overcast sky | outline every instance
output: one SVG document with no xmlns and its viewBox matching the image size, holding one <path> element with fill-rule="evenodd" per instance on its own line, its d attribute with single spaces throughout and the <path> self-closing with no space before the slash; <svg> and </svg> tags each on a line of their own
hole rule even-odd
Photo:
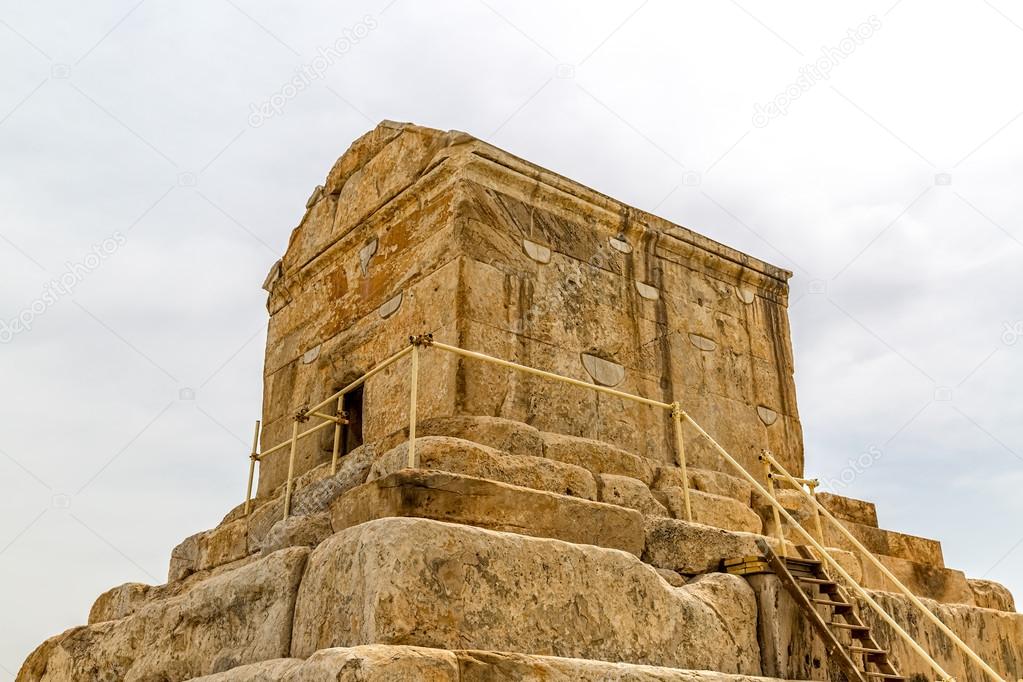
<svg viewBox="0 0 1023 682">
<path fill-rule="evenodd" d="M 214 0 L 25 3 L 6 0 L 0 4 L 0 617 L 0 681 L 12 680 L 25 655 L 43 639 L 84 621 L 97 594 L 124 581 L 164 582 L 170 549 L 188 534 L 213 526 L 243 497 L 250 431 L 259 411 L 266 314 L 261 283 L 303 212 L 305 200 L 351 141 L 384 118 L 464 130 L 545 167 L 792 271 L 791 320 L 808 474 L 833 481 L 837 492 L 877 501 L 882 526 L 941 539 L 948 565 L 1006 583 L 1023 599 L 1023 436 L 1018 383 L 1023 373 L 1023 195 L 1019 188 L 1023 165 L 1023 10 L 1007 0 L 863 2 L 510 2 L 505 0 L 326 2 Z"/>
</svg>

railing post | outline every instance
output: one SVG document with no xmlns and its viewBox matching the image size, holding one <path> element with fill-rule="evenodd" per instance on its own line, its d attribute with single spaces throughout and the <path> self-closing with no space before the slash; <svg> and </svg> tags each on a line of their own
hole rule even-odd
<svg viewBox="0 0 1023 682">
<path fill-rule="evenodd" d="M 336 414 L 337 420 L 335 424 L 332 454 L 331 473 L 332 476 L 336 474 L 339 454 L 340 441 L 342 429 L 342 424 L 341 419 L 346 417 L 343 407 L 345 394 L 338 395 Z"/>
<path fill-rule="evenodd" d="M 295 413 L 293 424 L 293 430 L 291 440 L 289 463 L 286 487 L 284 507 L 284 520 L 290 516 L 295 461 L 298 439 L 299 424 L 307 420 L 306 411 L 304 408 Z"/>
<path fill-rule="evenodd" d="M 417 463 L 416 450 L 416 438 L 418 391 L 419 359 L 419 346 L 428 344 L 428 335 L 410 336 L 410 342 L 412 346 L 411 361 L 409 427 L 407 468 L 415 468 Z"/>
<path fill-rule="evenodd" d="M 780 554 L 783 558 L 787 557 L 786 539 L 779 512 L 776 504 L 772 504 L 773 519 L 776 529 L 777 538 L 780 545 Z M 776 502 L 775 488 L 772 475 L 770 462 L 767 456 L 767 452 L 765 449 L 759 457 L 764 469 L 766 483 L 765 487 L 771 498 Z"/>
<path fill-rule="evenodd" d="M 692 522 L 693 518 L 692 514 L 687 469 L 686 454 L 684 444 L 682 425 L 682 421 L 685 414 L 679 402 L 673 402 L 671 412 L 674 428 L 676 443 L 677 455 L 682 474 L 683 484 L 683 497 L 684 501 L 685 517 L 687 521 Z"/>
<path fill-rule="evenodd" d="M 807 486 L 809 489 L 809 494 L 811 498 L 814 515 L 814 523 L 818 538 L 822 545 L 826 544 L 817 499 L 816 490 L 819 485 L 819 481 L 815 479 L 807 482 Z"/>
<path fill-rule="evenodd" d="M 812 498 L 812 503 L 821 515 L 855 548 L 878 569 L 885 578 L 892 581 L 897 588 L 923 615 L 935 625 L 969 658 L 975 663 L 995 682 L 1004 682 L 998 673 L 959 637 L 905 585 L 826 508 L 816 498 Z M 895 623 L 894 627 L 899 634 L 909 641 L 914 649 L 937 671 L 943 680 L 954 682 L 953 678 L 943 671 L 924 650 Z M 794 479 L 781 464 L 774 462 L 782 476 L 789 480 Z M 879 613 L 891 626 L 894 622 L 886 614 Z M 859 585 L 852 581 L 860 590 Z"/>
<path fill-rule="evenodd" d="M 258 460 L 258 443 L 259 439 L 261 422 L 258 419 L 255 423 L 255 427 L 252 447 L 250 455 L 250 463 L 248 477 L 247 489 L 244 513 L 247 516 L 250 510 L 255 470 L 256 464 Z"/>
</svg>

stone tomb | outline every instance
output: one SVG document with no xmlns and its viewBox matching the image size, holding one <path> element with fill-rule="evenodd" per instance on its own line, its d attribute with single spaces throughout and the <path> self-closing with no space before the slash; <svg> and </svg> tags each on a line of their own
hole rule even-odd
<svg viewBox="0 0 1023 682">
<path fill-rule="evenodd" d="M 770 447 L 791 472 L 801 475 L 803 457 L 786 308 L 789 273 L 626 205 L 460 133 L 385 123 L 353 144 L 313 194 L 284 256 L 267 279 L 270 318 L 265 373 L 263 449 L 289 438 L 294 411 L 317 402 L 407 344 L 408 335 L 431 333 L 440 341 L 666 402 L 681 401 L 698 422 L 752 469 L 759 449 Z M 523 422 L 541 430 L 599 440 L 664 464 L 674 460 L 671 418 L 661 410 L 438 353 L 424 355 L 421 417 L 487 415 Z M 361 396 L 362 440 L 372 443 L 408 428 L 408 362 L 370 380 Z M 278 486 L 286 477 L 288 453 L 280 450 L 261 464 L 260 493 Z M 304 444 L 296 467 L 300 474 L 331 456 L 330 429 L 321 438 Z M 693 464 L 714 470 L 721 460 L 695 439 L 688 454 Z"/>
<path fill-rule="evenodd" d="M 721 559 L 756 555 L 758 538 L 798 540 L 793 528 L 775 528 L 771 508 L 701 441 L 687 431 L 688 481 L 676 465 L 670 418 L 662 411 L 427 349 L 423 349 L 416 469 L 407 469 L 408 363 L 402 360 L 350 396 L 338 471 L 330 473 L 331 429 L 299 448 L 291 516 L 284 518 L 287 451 L 266 457 L 249 514 L 240 503 L 215 527 L 187 538 L 171 551 L 166 584 L 117 586 L 97 598 L 86 623 L 43 642 L 25 661 L 17 682 L 341 681 L 748 682 L 753 678 L 841 681 L 842 675 L 774 575 L 735 576 L 721 572 Z M 788 273 L 632 208 L 463 134 L 385 122 L 353 144 L 313 193 L 284 256 L 267 277 L 270 318 L 265 373 L 263 450 L 289 438 L 295 412 L 324 398 L 407 344 L 409 335 L 431 333 L 441 341 L 667 402 L 678 401 L 756 476 L 760 449 L 769 447 L 795 476 L 804 474 L 786 311 Z M 874 504 L 835 495 L 821 495 L 824 506 L 1009 681 L 1023 678 L 1023 622 L 1007 589 L 945 567 L 940 542 L 880 528 Z M 914 612 L 833 528 L 822 538 L 849 573 L 870 589 L 959 681 L 980 680 L 982 675 Z M 904 675 L 932 679 L 931 671 L 861 604 L 859 609 Z M 813 533 L 811 510 L 795 491 L 781 490 L 778 499 Z M 682 489 L 689 484 L 695 522 L 684 521 Z"/>
</svg>

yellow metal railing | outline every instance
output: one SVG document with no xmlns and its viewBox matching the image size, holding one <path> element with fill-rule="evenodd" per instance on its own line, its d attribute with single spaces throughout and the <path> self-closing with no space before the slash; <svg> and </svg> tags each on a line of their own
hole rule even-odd
<svg viewBox="0 0 1023 682">
<path fill-rule="evenodd" d="M 932 623 L 944 634 L 949 637 L 955 646 L 994 680 L 1001 682 L 1001 676 L 992 668 L 942 621 L 914 594 L 867 548 L 825 507 L 821 504 L 812 491 L 808 492 L 799 485 L 800 480 L 788 473 L 780 463 L 769 453 L 765 453 L 769 465 L 778 471 L 784 479 L 797 489 L 809 500 L 818 519 L 818 532 L 822 534 L 819 524 L 821 515 L 827 519 L 852 546 L 873 565 Z"/>
<path fill-rule="evenodd" d="M 343 407 L 345 396 L 377 374 L 406 356 L 411 356 L 408 453 L 407 467 L 416 468 L 419 461 L 416 450 L 417 415 L 420 353 L 427 347 L 624 399 L 640 404 L 668 411 L 673 421 L 677 463 L 682 472 L 685 519 L 693 522 L 682 423 L 688 423 L 758 493 L 771 504 L 781 553 L 785 556 L 786 546 L 782 520 L 807 542 L 849 587 L 945 682 L 956 682 L 928 653 L 841 565 L 825 547 L 821 516 L 828 520 L 932 622 L 971 660 L 996 682 L 1006 682 L 989 665 L 945 625 L 823 506 L 816 498 L 817 480 L 793 477 L 781 466 L 770 452 L 765 450 L 759 457 L 764 466 L 765 484 L 760 482 L 712 437 L 677 402 L 666 403 L 539 369 L 435 341 L 430 333 L 409 338 L 409 345 L 380 362 L 362 376 L 310 408 L 302 408 L 295 414 L 291 438 L 259 453 L 260 424 L 257 420 L 250 461 L 245 513 L 249 513 L 256 464 L 268 455 L 290 447 L 289 463 L 285 494 L 284 517 L 290 516 L 297 445 L 300 440 L 333 424 L 334 436 L 331 472 L 336 474 L 342 425 L 348 423 Z M 776 498 L 774 480 L 783 480 L 808 498 L 815 517 L 816 538 L 800 524 Z M 337 400 L 337 416 L 329 415 L 319 411 Z M 315 418 L 323 422 L 301 431 L 300 424 Z"/>
</svg>

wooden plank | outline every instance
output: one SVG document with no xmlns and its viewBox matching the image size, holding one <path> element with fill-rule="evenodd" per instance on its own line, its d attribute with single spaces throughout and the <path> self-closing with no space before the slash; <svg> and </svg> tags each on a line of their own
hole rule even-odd
<svg viewBox="0 0 1023 682">
<path fill-rule="evenodd" d="M 796 602 L 824 642 L 828 655 L 835 658 L 851 682 L 867 682 L 867 678 L 861 670 L 855 664 L 849 654 L 838 640 L 811 602 L 809 598 L 789 571 L 785 563 L 774 552 L 765 540 L 758 538 L 757 543 L 759 549 L 763 551 L 768 563 L 779 578 L 782 584 Z"/>
</svg>

